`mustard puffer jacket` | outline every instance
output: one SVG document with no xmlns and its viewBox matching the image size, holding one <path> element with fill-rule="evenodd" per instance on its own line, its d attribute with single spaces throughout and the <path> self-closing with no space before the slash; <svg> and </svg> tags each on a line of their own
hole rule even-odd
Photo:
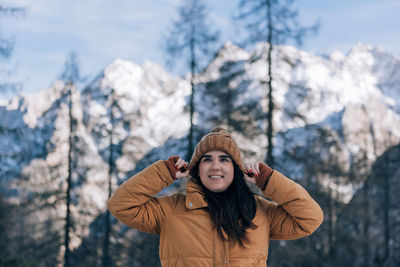
<svg viewBox="0 0 400 267">
<path fill-rule="evenodd" d="M 299 238 L 309 235 L 317 229 L 323 220 L 323 213 L 320 207 L 310 196 L 303 187 L 289 179 L 275 170 L 270 178 L 269 182 L 263 194 L 274 202 L 255 195 L 257 207 L 256 215 L 252 222 L 258 227 L 247 229 L 250 244 L 246 244 L 246 248 L 232 242 L 222 240 L 213 226 L 207 208 L 207 204 L 200 186 L 189 177 L 186 186 L 186 195 L 179 193 L 168 196 L 155 197 L 156 194 L 174 182 L 167 167 L 163 161 L 158 161 L 124 182 L 116 191 L 108 202 L 108 209 L 118 220 L 131 227 L 146 232 L 160 234 L 159 254 L 162 266 L 193 266 L 197 267 L 206 266 L 266 266 L 270 239 L 278 240 L 282 239 L 286 240 Z"/>
</svg>

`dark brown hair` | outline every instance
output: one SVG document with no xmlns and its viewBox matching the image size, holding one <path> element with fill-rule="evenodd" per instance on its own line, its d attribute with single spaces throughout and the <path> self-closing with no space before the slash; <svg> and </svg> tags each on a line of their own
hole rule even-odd
<svg viewBox="0 0 400 267">
<path fill-rule="evenodd" d="M 254 195 L 249 189 L 245 181 L 244 175 L 242 171 L 236 163 L 232 161 L 234 168 L 234 178 L 230 186 L 223 192 L 216 193 L 209 190 L 202 184 L 199 175 L 199 162 L 191 169 L 190 174 L 200 185 L 205 195 L 208 206 L 209 213 L 214 227 L 216 228 L 221 239 L 226 240 L 221 231 L 224 230 L 231 241 L 238 242 L 243 247 L 245 247 L 245 243 L 249 243 L 250 241 L 247 236 L 247 228 L 256 228 L 257 226 L 252 223 L 256 213 L 256 203 Z"/>
</svg>

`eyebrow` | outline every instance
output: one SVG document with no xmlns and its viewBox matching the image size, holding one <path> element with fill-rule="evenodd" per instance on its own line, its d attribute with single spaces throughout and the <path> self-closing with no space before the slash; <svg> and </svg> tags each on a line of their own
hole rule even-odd
<svg viewBox="0 0 400 267">
<path fill-rule="evenodd" d="M 220 155 L 219 157 L 220 159 L 225 158 L 223 159 L 227 158 L 231 159 L 232 158 L 228 155 Z M 210 155 L 204 155 L 199 159 L 201 160 L 203 158 L 212 158 L 212 156 Z"/>
</svg>

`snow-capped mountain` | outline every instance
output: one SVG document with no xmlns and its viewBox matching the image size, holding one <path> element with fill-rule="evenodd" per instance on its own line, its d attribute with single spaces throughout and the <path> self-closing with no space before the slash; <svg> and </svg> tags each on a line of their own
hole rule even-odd
<svg viewBox="0 0 400 267">
<path fill-rule="evenodd" d="M 399 110 L 400 94 L 399 59 L 380 49 L 358 43 L 347 55 L 337 51 L 329 56 L 316 55 L 285 46 L 277 47 L 273 56 L 273 91 L 275 104 L 274 121 L 276 146 L 274 152 L 277 162 L 277 168 L 298 179 L 311 174 L 304 169 L 310 168 L 302 157 L 313 157 L 310 165 L 315 164 L 315 158 L 326 159 L 318 164 L 328 164 L 334 157 L 341 162 L 341 169 L 348 172 L 353 164 L 365 153 L 371 163 L 389 147 L 400 142 L 400 114 Z M 209 128 L 217 121 L 239 131 L 234 132 L 239 139 L 246 156 L 254 156 L 258 160 L 264 160 L 266 144 L 265 134 L 266 130 L 265 114 L 267 105 L 266 98 L 267 90 L 264 84 L 267 71 L 265 56 L 266 44 L 261 44 L 250 54 L 231 44 L 226 44 L 202 75 L 197 102 L 200 124 Z M 343 199 L 347 202 L 362 182 L 358 180 L 341 182 L 332 186 L 330 178 L 323 183 L 335 188 L 343 193 Z"/>
<path fill-rule="evenodd" d="M 97 145 L 101 154 L 109 147 L 109 132 L 111 125 L 111 106 L 113 106 L 113 116 L 115 121 L 113 137 L 113 143 L 121 145 L 121 154 L 116 163 L 122 171 L 121 178 L 125 178 L 126 172 L 134 170 L 136 163 L 140 160 L 153 148 L 163 146 L 168 139 L 172 138 L 176 139 L 184 136 L 189 128 L 188 116 L 184 111 L 186 100 L 190 92 L 189 84 L 183 79 L 172 77 L 159 66 L 150 62 L 146 62 L 141 66 L 122 60 L 115 60 L 99 77 L 82 91 L 83 105 L 85 106 L 83 123 Z"/>
<path fill-rule="evenodd" d="M 189 124 L 184 110 L 186 97 L 190 91 L 187 82 L 181 79 L 172 77 L 154 63 L 146 62 L 141 66 L 122 60 L 115 60 L 97 79 L 82 91 L 72 90 L 72 114 L 74 121 L 73 148 L 73 165 L 72 216 L 79 219 L 80 223 L 72 237 L 73 248 L 79 245 L 81 237 L 88 234 L 88 227 L 93 219 L 104 211 L 108 193 L 108 149 L 110 145 L 111 109 L 114 117 L 113 134 L 112 142 L 117 151 L 114 156 L 116 167 L 113 183 L 114 187 L 127 177 L 127 172 L 133 171 L 140 160 L 153 148 L 161 146 L 170 138 L 181 138 L 187 132 Z M 5 106 L 0 107 L 1 117 L 0 131 L 1 139 L 1 193 L 18 205 L 28 201 L 39 209 L 30 219 L 40 221 L 45 220 L 60 221 L 65 215 L 65 206 L 64 202 L 68 169 L 68 140 L 69 136 L 68 89 L 62 82 L 57 82 L 50 88 L 37 93 L 14 98 Z M 62 225 L 54 226 L 61 231 Z"/>
<path fill-rule="evenodd" d="M 358 44 L 347 55 L 337 51 L 328 56 L 317 55 L 286 46 L 276 47 L 273 54 L 273 79 L 275 148 L 276 168 L 297 180 L 307 179 L 304 183 L 318 183 L 323 189 L 336 192 L 340 201 L 347 204 L 365 179 L 353 167 L 364 158 L 368 167 L 390 147 L 400 142 L 400 60 L 382 49 Z M 74 166 L 73 215 L 83 218 L 74 235 L 74 247 L 78 247 L 83 236 L 88 236 L 90 222 L 105 210 L 111 143 L 115 164 L 113 188 L 129 176 L 154 161 L 176 154 L 184 157 L 186 153 L 189 118 L 187 107 L 191 91 L 189 80 L 172 76 L 155 63 L 145 62 L 141 65 L 117 59 L 82 90 L 72 90 L 72 113 L 74 120 Z M 28 199 L 39 210 L 32 215 L 38 220 L 44 219 L 39 214 L 46 213 L 47 218 L 63 218 L 64 211 L 62 194 L 66 187 L 69 124 L 67 87 L 61 82 L 57 82 L 51 87 L 32 94 L 15 97 L 5 105 L 0 106 L 0 192 L 16 204 Z M 267 143 L 266 132 L 267 91 L 265 84 L 267 69 L 266 60 L 266 44 L 260 44 L 250 53 L 231 43 L 226 43 L 205 70 L 196 76 L 195 110 L 196 138 L 218 124 L 227 127 L 237 139 L 247 163 L 264 160 Z"/>
<path fill-rule="evenodd" d="M 384 151 L 386 147 L 399 141 L 400 131 L 399 115 L 400 111 L 400 60 L 379 48 L 358 44 L 346 55 L 336 52 L 328 56 L 315 55 L 287 46 L 277 47 L 273 55 L 273 79 L 275 106 L 274 125 L 277 134 L 275 154 L 280 159 L 284 149 L 304 145 L 310 125 L 323 125 L 340 135 L 347 158 L 365 148 L 372 160 Z M 120 171 L 119 178 L 123 179 L 150 150 L 164 146 L 167 140 L 183 138 L 189 129 L 188 114 L 184 111 L 190 92 L 189 82 L 170 75 L 158 65 L 145 61 L 142 66 L 118 58 L 81 92 L 75 92 L 79 101 L 74 103 L 75 116 L 81 125 L 81 133 L 93 153 L 100 155 L 105 163 L 108 152 L 111 110 L 113 104 L 114 121 L 113 144 L 119 144 L 121 151 L 116 160 Z M 197 76 L 198 88 L 195 100 L 196 106 L 196 123 L 200 129 L 208 130 L 217 122 L 226 125 L 242 143 L 245 154 L 262 160 L 265 154 L 266 140 L 264 135 L 266 124 L 263 115 L 266 111 L 266 89 L 264 85 L 267 69 L 265 61 L 266 44 L 260 44 L 250 53 L 231 43 L 226 43 L 204 71 Z M 2 136 L 2 176 L 10 180 L 17 176 L 32 159 L 48 157 L 50 144 L 55 147 L 68 137 L 64 85 L 58 82 L 52 87 L 33 94 L 16 97 L 0 109 Z M 247 122 L 251 118 L 254 129 L 250 135 L 248 127 L 241 133 L 229 124 L 229 117 L 242 116 Z M 242 114 L 229 114 L 228 108 L 235 113 L 238 109 Z"/>
</svg>

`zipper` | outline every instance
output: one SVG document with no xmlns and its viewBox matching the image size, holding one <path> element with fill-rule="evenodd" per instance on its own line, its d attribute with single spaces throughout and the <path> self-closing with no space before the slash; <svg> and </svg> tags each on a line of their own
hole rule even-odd
<svg viewBox="0 0 400 267">
<path fill-rule="evenodd" d="M 213 236 L 213 240 L 212 253 L 212 261 L 213 261 L 212 263 L 214 267 L 216 266 L 215 263 L 215 252 L 216 246 L 215 248 L 216 236 L 216 231 L 214 228 L 213 232 L 214 232 Z"/>
<path fill-rule="evenodd" d="M 223 240 L 224 244 L 224 266 L 230 266 L 230 260 L 229 262 L 230 257 L 229 252 L 229 237 L 224 230 L 225 229 L 221 229 L 223 230 L 223 234 L 226 239 L 227 240 Z"/>
<path fill-rule="evenodd" d="M 229 240 L 223 242 L 225 242 L 225 256 L 224 263 L 228 266 L 230 266 L 230 260 L 229 245 Z"/>
</svg>

